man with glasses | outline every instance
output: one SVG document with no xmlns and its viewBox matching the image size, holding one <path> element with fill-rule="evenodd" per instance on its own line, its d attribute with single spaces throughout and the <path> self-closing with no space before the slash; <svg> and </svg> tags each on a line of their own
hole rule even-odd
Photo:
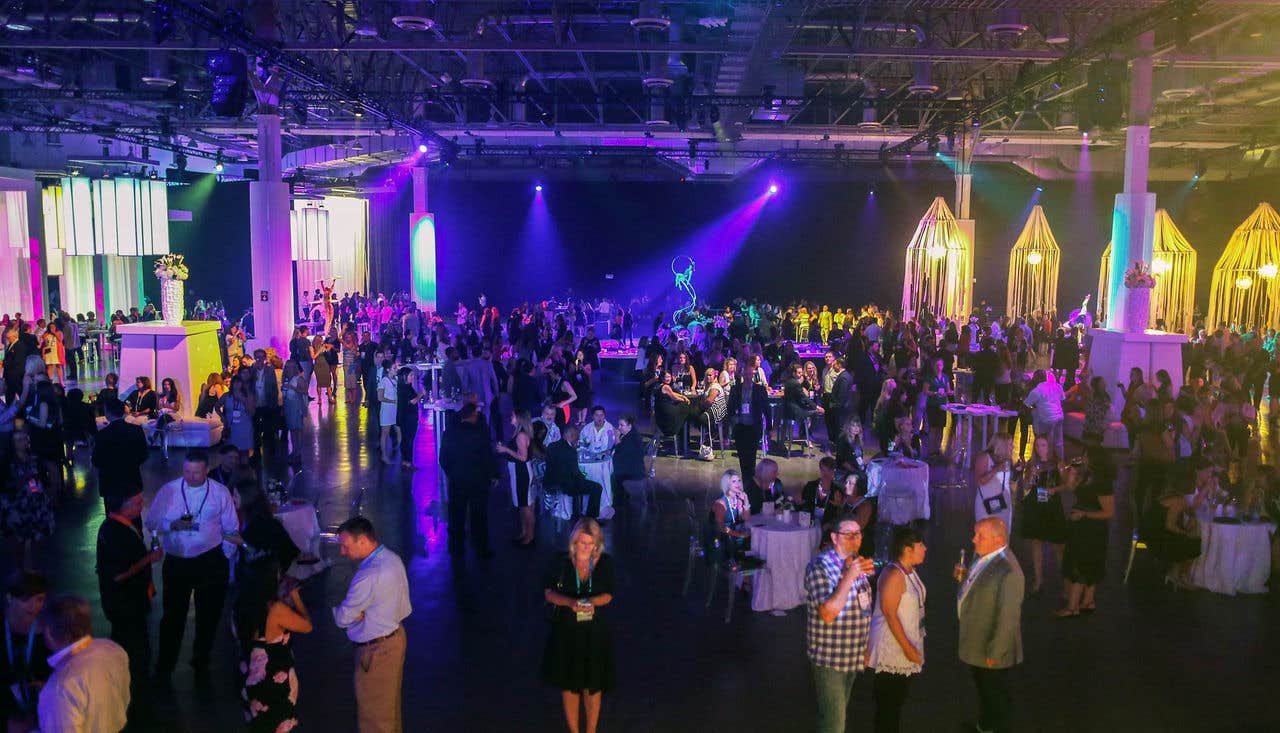
<svg viewBox="0 0 1280 733">
<path fill-rule="evenodd" d="M 804 584 L 807 597 L 807 650 L 816 685 L 818 705 L 816 730 L 820 733 L 844 733 L 846 722 L 846 712 L 855 675 L 864 669 L 872 610 L 872 593 L 869 580 L 875 565 L 870 558 L 859 558 L 858 554 L 862 541 L 861 527 L 853 519 L 840 519 L 826 523 L 831 547 L 812 560 L 806 570 Z"/>
</svg>

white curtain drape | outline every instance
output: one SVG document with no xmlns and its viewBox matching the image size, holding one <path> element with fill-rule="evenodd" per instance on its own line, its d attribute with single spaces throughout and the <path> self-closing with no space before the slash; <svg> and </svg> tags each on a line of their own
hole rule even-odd
<svg viewBox="0 0 1280 733">
<path fill-rule="evenodd" d="M 127 315 L 130 308 L 135 307 L 142 309 L 141 258 L 135 257 L 102 256 L 106 309 L 108 314 L 122 309 Z"/>
<path fill-rule="evenodd" d="M 93 257 L 86 257 L 61 255 L 63 273 L 59 279 L 60 300 L 63 310 L 73 315 L 91 312 L 96 312 L 96 288 L 93 267 Z M 100 317 L 104 314 L 96 314 Z"/>
<path fill-rule="evenodd" d="M 303 291 L 315 292 L 318 280 L 338 277 L 335 289 L 339 296 L 345 292 L 367 292 L 369 210 L 368 201 L 364 199 L 341 197 L 325 197 L 323 204 L 330 212 L 331 246 L 330 259 L 326 261 L 296 261 L 296 296 L 300 304 Z"/>
</svg>

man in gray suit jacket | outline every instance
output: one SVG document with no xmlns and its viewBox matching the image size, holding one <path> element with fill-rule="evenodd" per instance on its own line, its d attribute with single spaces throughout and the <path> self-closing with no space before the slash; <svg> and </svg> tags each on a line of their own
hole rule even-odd
<svg viewBox="0 0 1280 733">
<path fill-rule="evenodd" d="M 969 567 L 956 565 L 956 576 L 960 583 L 957 600 L 959 623 L 959 658 L 972 669 L 979 699 L 979 719 L 975 730 L 985 733 L 1007 733 L 1010 729 L 1010 699 L 1007 680 L 1009 669 L 1023 661 L 1021 630 L 1021 613 L 1025 584 L 1024 577 L 1017 560 L 1008 549 L 1008 530 L 1001 518 L 989 517 L 976 523 L 973 541 L 976 557 Z"/>
</svg>

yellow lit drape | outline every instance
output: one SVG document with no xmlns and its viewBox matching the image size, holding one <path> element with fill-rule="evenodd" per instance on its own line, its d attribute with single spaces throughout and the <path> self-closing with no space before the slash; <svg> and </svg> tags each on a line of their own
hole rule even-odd
<svg viewBox="0 0 1280 733">
<path fill-rule="evenodd" d="M 1277 277 L 1277 269 L 1280 264 L 1280 216 L 1268 203 L 1260 203 L 1253 213 L 1236 229 L 1214 268 L 1206 327 L 1211 330 L 1221 323 L 1237 326 L 1243 330 L 1256 326 L 1266 329 L 1280 327 L 1280 282 Z"/>
<path fill-rule="evenodd" d="M 942 197 L 937 197 L 920 221 L 906 251 L 902 308 L 905 318 L 913 318 L 926 309 L 936 316 L 944 316 L 950 319 L 967 318 L 971 310 L 972 254 L 968 237 L 960 228 L 956 219 Z"/>
<path fill-rule="evenodd" d="M 1041 206 L 1037 205 L 1032 209 L 1022 232 L 1012 248 L 1009 265 L 1007 300 L 1007 313 L 1012 316 L 1024 316 L 1055 311 L 1057 306 L 1057 290 L 1061 251 L 1049 226 Z"/>
<path fill-rule="evenodd" d="M 1159 318 L 1165 321 L 1165 330 L 1171 333 L 1186 333 L 1192 328 L 1197 261 L 1197 253 L 1174 223 L 1166 209 L 1158 209 L 1155 214 L 1153 240 L 1153 260 L 1150 264 L 1157 283 L 1151 295 L 1151 303 L 1149 328 L 1154 329 Z M 1110 261 L 1112 244 L 1108 243 L 1101 258 L 1097 307 L 1100 322 L 1104 318 L 1107 306 Z"/>
</svg>

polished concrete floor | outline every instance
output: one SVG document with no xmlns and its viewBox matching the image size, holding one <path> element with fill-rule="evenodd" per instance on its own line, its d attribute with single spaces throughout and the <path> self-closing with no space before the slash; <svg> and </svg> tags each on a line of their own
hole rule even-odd
<svg viewBox="0 0 1280 733">
<path fill-rule="evenodd" d="M 539 579 L 552 553 L 564 544 L 549 521 L 541 524 L 537 550 L 517 549 L 506 542 L 514 525 L 502 490 L 492 496 L 489 522 L 497 558 L 485 562 L 470 554 L 458 565 L 446 553 L 433 433 L 424 424 L 415 447 L 416 472 L 381 465 L 364 412 L 313 403 L 297 493 L 316 502 L 324 525 L 347 518 L 363 489 L 362 510 L 408 567 L 414 612 L 406 622 L 409 646 L 403 686 L 406 731 L 563 731 L 558 694 L 540 683 L 538 672 L 546 631 Z M 1203 592 L 1176 592 L 1160 583 L 1161 570 L 1141 558 L 1129 586 L 1119 584 L 1131 524 L 1123 516 L 1112 527 L 1109 575 L 1092 616 L 1061 620 L 1051 617 L 1060 585 L 1055 581 L 1023 607 L 1026 662 L 1012 676 L 1016 729 L 1023 731 L 1275 731 L 1280 725 L 1280 616 L 1277 594 L 1231 598 Z M 740 595 L 732 623 L 724 624 L 722 589 L 710 611 L 702 607 L 706 578 L 698 577 L 688 598 L 681 597 L 687 543 L 686 496 L 701 506 L 723 467 L 737 467 L 732 453 L 727 464 L 660 458 L 656 504 L 634 502 L 607 526 L 609 550 L 618 560 L 619 586 L 613 614 L 619 688 L 605 699 L 601 731 L 811 731 L 815 696 L 805 658 L 803 608 L 780 617 L 749 612 L 749 599 Z M 976 713 L 969 673 L 955 658 L 957 632 L 950 567 L 971 535 L 972 492 L 936 490 L 938 511 L 928 529 L 929 555 L 923 575 L 930 590 L 926 667 L 909 694 L 903 730 L 949 732 Z M 352 568 L 341 560 L 303 590 L 318 628 L 310 635 L 295 635 L 302 730 L 355 731 L 351 647 L 327 611 L 344 593 Z M 59 511 L 56 538 L 40 554 L 56 588 L 77 591 L 97 601 L 92 547 L 102 515 L 94 474 L 83 454 L 76 460 L 74 490 Z M 182 658 L 172 691 L 158 701 L 156 731 L 235 731 L 241 726 L 232 642 L 224 629 L 209 683 L 196 684 Z M 860 679 L 853 692 L 849 731 L 869 730 L 872 710 L 869 679 Z M 634 386 L 613 381 L 597 390 L 613 415 L 633 407 Z M 816 460 L 784 459 L 782 477 L 791 491 L 816 474 Z M 180 472 L 179 454 L 165 466 L 156 454 L 144 468 L 149 491 Z M 1013 545 L 1030 575 L 1026 547 Z"/>
</svg>

